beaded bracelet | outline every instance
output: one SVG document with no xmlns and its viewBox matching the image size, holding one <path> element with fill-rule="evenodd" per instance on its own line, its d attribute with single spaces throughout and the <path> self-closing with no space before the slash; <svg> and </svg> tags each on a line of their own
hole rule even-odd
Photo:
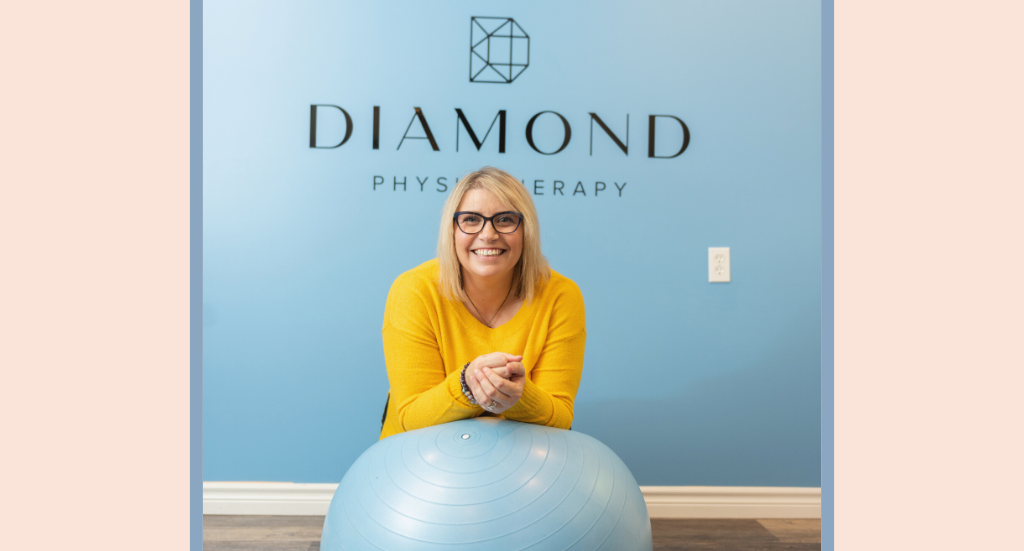
<svg viewBox="0 0 1024 551">
<path fill-rule="evenodd" d="M 472 405 L 478 405 L 469 388 L 466 382 L 465 377 L 465 372 L 471 362 L 469 362 L 464 366 L 460 376 L 462 389 L 463 392 Z"/>
</svg>

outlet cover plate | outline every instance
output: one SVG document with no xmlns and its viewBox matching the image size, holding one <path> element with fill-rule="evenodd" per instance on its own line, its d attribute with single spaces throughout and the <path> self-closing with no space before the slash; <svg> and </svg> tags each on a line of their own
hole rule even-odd
<svg viewBox="0 0 1024 551">
<path fill-rule="evenodd" d="M 731 268 L 730 247 L 709 247 L 708 253 L 709 282 L 731 282 Z"/>
</svg>

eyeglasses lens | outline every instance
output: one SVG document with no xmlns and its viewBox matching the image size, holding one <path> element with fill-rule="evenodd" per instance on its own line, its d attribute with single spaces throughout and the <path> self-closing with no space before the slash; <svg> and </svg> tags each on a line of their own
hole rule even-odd
<svg viewBox="0 0 1024 551">
<path fill-rule="evenodd" d="M 484 221 L 480 216 L 469 214 L 462 214 L 458 216 L 457 222 L 460 228 L 467 233 L 476 233 L 481 230 Z"/>
<path fill-rule="evenodd" d="M 514 231 L 519 226 L 520 218 L 518 215 L 511 213 L 507 213 L 501 215 L 493 220 L 494 225 L 497 231 L 501 233 L 509 233 Z"/>
</svg>

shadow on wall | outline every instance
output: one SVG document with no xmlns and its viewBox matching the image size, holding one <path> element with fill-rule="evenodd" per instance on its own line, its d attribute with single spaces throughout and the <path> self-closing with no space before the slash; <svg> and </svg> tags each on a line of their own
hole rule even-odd
<svg viewBox="0 0 1024 551">
<path fill-rule="evenodd" d="M 635 399 L 600 401 L 576 400 L 573 429 L 595 437 L 615 451 L 627 465 L 640 485 L 679 486 L 755 486 L 820 487 L 820 372 L 793 368 L 791 364 L 779 362 L 756 369 L 736 371 L 696 382 L 664 398 L 664 388 L 657 391 L 660 396 L 649 400 Z"/>
</svg>

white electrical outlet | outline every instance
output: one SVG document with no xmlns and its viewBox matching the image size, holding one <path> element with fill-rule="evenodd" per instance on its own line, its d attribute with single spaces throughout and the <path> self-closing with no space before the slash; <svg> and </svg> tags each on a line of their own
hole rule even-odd
<svg viewBox="0 0 1024 551">
<path fill-rule="evenodd" d="M 726 247 L 709 247 L 708 254 L 709 282 L 731 282 L 731 277 L 730 248 Z"/>
</svg>

